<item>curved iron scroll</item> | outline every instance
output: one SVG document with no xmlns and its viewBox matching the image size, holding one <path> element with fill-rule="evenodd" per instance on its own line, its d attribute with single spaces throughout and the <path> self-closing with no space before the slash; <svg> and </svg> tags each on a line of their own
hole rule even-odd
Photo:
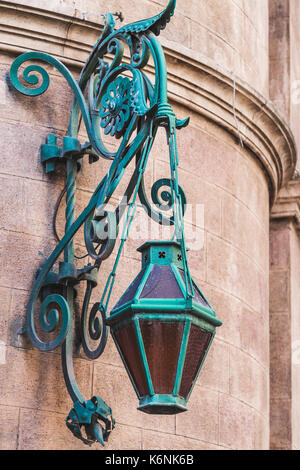
<svg viewBox="0 0 300 470">
<path fill-rule="evenodd" d="M 174 14 L 176 0 L 170 0 L 165 10 L 155 17 L 127 25 L 116 30 L 113 15 L 108 12 L 102 34 L 91 53 L 77 82 L 66 67 L 56 58 L 41 52 L 28 52 L 17 58 L 12 65 L 10 72 L 11 82 L 18 91 L 32 97 L 43 94 L 48 89 L 50 81 L 48 72 L 40 65 L 27 65 L 23 71 L 22 82 L 18 75 L 23 65 L 29 61 L 37 60 L 56 68 L 64 77 L 74 93 L 67 136 L 63 140 L 63 145 L 59 148 L 56 136 L 49 135 L 47 144 L 42 145 L 41 157 L 47 173 L 54 171 L 58 162 L 65 162 L 67 171 L 66 200 L 66 227 L 65 234 L 40 270 L 33 287 L 27 309 L 25 329 L 33 345 L 42 351 L 50 351 L 62 344 L 62 364 L 67 387 L 75 406 L 67 420 L 68 426 L 77 437 L 88 443 L 105 440 L 114 426 L 110 408 L 98 397 L 86 402 L 77 385 L 73 368 L 72 347 L 74 298 L 78 283 L 86 282 L 86 289 L 81 315 L 81 333 L 83 349 L 89 359 L 96 359 L 103 351 L 107 340 L 106 307 L 103 302 L 97 303 L 89 310 L 92 290 L 97 286 L 100 267 L 113 251 L 115 246 L 120 220 L 125 214 L 129 199 L 138 194 L 150 217 L 162 224 L 178 224 L 178 212 L 183 214 L 186 201 L 183 191 L 177 184 L 176 167 L 177 163 L 175 129 L 188 125 L 188 120 L 178 121 L 167 99 L 167 73 L 164 53 L 156 38 Z M 154 184 L 151 194 L 156 210 L 151 206 L 145 192 L 143 174 L 149 153 L 159 125 L 165 127 L 170 148 L 171 177 L 160 180 Z M 75 212 L 76 176 L 83 155 L 88 155 L 90 164 L 101 158 L 112 160 L 111 167 L 96 189 L 87 206 L 76 220 Z M 124 195 L 124 200 L 114 213 L 107 212 L 106 207 L 132 158 L 136 158 L 136 166 Z M 79 270 L 75 267 L 74 238 L 81 225 L 85 225 L 85 241 L 88 254 L 95 262 Z M 152 55 L 155 68 L 155 79 L 153 84 L 143 71 Z M 50 336 L 48 342 L 41 339 L 36 328 L 35 311 L 40 298 L 42 302 L 38 317 L 39 330 Z M 87 144 L 81 145 L 77 137 L 82 119 L 89 139 Z M 118 143 L 117 151 L 111 151 L 105 144 L 103 134 L 116 139 Z M 167 217 L 161 213 L 177 206 L 173 217 Z M 159 204 L 158 191 L 164 185 L 170 189 L 161 193 L 163 204 Z M 53 269 L 62 252 L 65 259 L 60 262 L 58 274 Z M 130 51 L 129 62 L 125 56 L 125 47 Z M 81 433 L 82 426 L 86 429 L 87 439 Z M 99 420 L 106 424 L 105 430 L 101 427 Z M 98 344 L 93 349 L 91 342 Z"/>
</svg>

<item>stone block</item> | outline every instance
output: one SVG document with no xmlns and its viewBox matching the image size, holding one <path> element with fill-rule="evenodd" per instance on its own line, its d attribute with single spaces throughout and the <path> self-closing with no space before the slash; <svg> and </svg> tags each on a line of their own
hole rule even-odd
<svg viewBox="0 0 300 470">
<path fill-rule="evenodd" d="M 54 242 L 48 239 L 47 241 L 35 236 L 32 236 L 22 233 L 4 231 L 0 231 L 0 254 L 4 268 L 0 274 L 0 285 L 7 287 L 16 287 L 19 289 L 27 290 L 31 289 L 32 283 L 37 270 L 42 264 L 47 256 L 52 252 Z M 12 262 L 12 258 L 11 255 L 13 249 L 14 258 L 15 262 Z"/>
<path fill-rule="evenodd" d="M 115 418 L 118 423 L 156 431 L 158 429 L 162 432 L 175 433 L 175 416 L 167 416 L 149 415 L 136 410 L 139 403 L 124 367 L 118 367 L 112 366 L 102 363 L 100 359 L 94 366 L 94 372 L 93 393 L 98 394 L 107 402 L 112 409 Z"/>
<path fill-rule="evenodd" d="M 86 446 L 80 440 L 75 438 L 72 433 L 68 429 L 65 423 L 65 417 L 63 414 L 46 411 L 42 411 L 34 409 L 22 409 L 20 416 L 19 442 L 18 449 L 21 450 L 90 450 L 90 447 Z M 99 450 L 100 444 L 91 448 L 94 450 Z"/>
<path fill-rule="evenodd" d="M 86 445 L 74 436 L 65 424 L 65 416 L 62 414 L 43 411 L 22 409 L 20 419 L 19 450 L 92 450 L 96 451 L 129 450 L 137 450 L 141 449 L 141 430 L 137 428 L 128 426 L 121 425 L 117 423 L 115 428 L 111 434 L 108 441 L 103 449 L 100 443 L 95 443 L 90 447 Z"/>
<path fill-rule="evenodd" d="M 269 214 L 270 209 L 269 204 L 269 190 L 267 180 L 258 162 L 253 159 L 245 158 L 245 153 L 239 148 L 238 163 L 235 169 L 233 188 L 231 192 L 238 200 L 244 204 L 261 223 L 267 235 L 268 234 Z"/>
<path fill-rule="evenodd" d="M 263 417 L 258 413 L 256 413 L 255 416 L 255 424 L 254 443 L 254 447 L 252 448 L 259 450 L 266 450 L 266 451 L 270 450 L 270 418 L 268 415 L 267 418 Z"/>
<path fill-rule="evenodd" d="M 0 120 L 0 131 L 2 138 L 2 144 L 3 148 L 0 166 L 0 172 L 3 174 L 8 174 L 22 176 L 22 177 L 26 176 L 37 179 L 42 179 L 42 174 L 43 172 L 39 157 L 39 149 L 41 144 L 45 142 L 46 133 L 37 128 L 27 126 L 23 124 L 9 123 Z M 15 139 L 16 135 L 18 135 L 18 139 Z"/>
<path fill-rule="evenodd" d="M 270 399 L 270 450 L 292 450 L 292 432 L 291 419 L 292 421 L 291 412 L 291 400 L 285 398 L 281 399 Z"/>
<path fill-rule="evenodd" d="M 176 416 L 176 434 L 182 436 L 199 440 L 212 444 L 218 444 L 219 419 L 218 416 L 218 393 L 210 390 L 205 389 L 196 385 L 191 395 L 188 405 L 188 411 Z"/>
<path fill-rule="evenodd" d="M 219 405 L 220 415 L 219 419 L 220 427 L 219 442 L 220 444 L 235 450 L 252 450 L 254 447 L 256 428 L 255 415 L 253 408 L 229 395 L 220 394 L 220 401 Z"/>
<path fill-rule="evenodd" d="M 26 334 L 22 335 L 19 334 L 20 329 L 24 328 L 26 321 L 26 310 L 29 300 L 30 292 L 16 289 L 11 289 L 11 301 L 8 318 L 8 344 L 14 347 L 24 349 L 33 349 L 33 345 Z"/>
<path fill-rule="evenodd" d="M 236 152 L 231 147 L 226 145 L 217 138 L 198 128 L 190 126 L 186 129 L 178 134 L 179 167 L 195 175 L 200 175 L 202 180 L 232 192 L 234 187 L 234 180 L 233 176 L 236 170 L 237 156 Z"/>
<path fill-rule="evenodd" d="M 0 205 L 0 229 L 5 230 L 21 231 L 24 227 L 24 216 L 23 218 L 24 210 L 24 182 L 23 178 L 15 178 L 7 176 L 0 176 L 0 182 L 2 195 Z"/>
<path fill-rule="evenodd" d="M 286 270 L 274 271 L 276 270 L 271 270 L 270 275 L 270 312 L 287 312 L 289 309 L 290 301 L 289 278 L 289 272 Z"/>
<path fill-rule="evenodd" d="M 26 181 L 24 183 L 24 199 L 22 204 L 24 225 L 23 232 L 32 235 L 36 235 L 42 238 L 54 238 L 52 226 L 55 205 L 62 190 L 60 185 L 37 181 Z"/>
<path fill-rule="evenodd" d="M 268 298 L 267 277 L 248 257 L 244 255 L 230 244 L 208 233 L 207 238 L 207 281 L 217 287 L 233 295 L 239 299 L 245 302 L 256 311 L 260 312 L 264 315 L 267 315 L 268 309 Z"/>
<path fill-rule="evenodd" d="M 199 376 L 197 383 L 201 387 L 210 389 L 211 390 L 220 391 L 224 393 L 229 393 L 229 346 L 215 338 L 211 347 Z"/>
<path fill-rule="evenodd" d="M 1 287 L 0 288 L 0 340 L 3 344 L 7 344 L 8 336 L 9 313 L 10 309 L 11 299 L 11 293 L 10 289 Z"/>
<path fill-rule="evenodd" d="M 289 226 L 285 223 L 279 223 L 276 221 L 271 221 L 270 240 L 270 267 L 288 267 L 290 263 L 290 235 Z"/>
<path fill-rule="evenodd" d="M 219 66 L 226 70 L 232 69 L 234 62 L 234 57 L 235 51 L 231 44 L 227 41 L 226 41 L 212 30 L 208 29 L 206 25 L 197 21 L 196 22 L 194 17 L 192 22 L 191 20 L 191 47 L 192 49 L 200 52 L 210 59 L 214 61 Z"/>
<path fill-rule="evenodd" d="M 247 404 L 252 407 L 265 417 L 268 415 L 269 391 L 269 382 L 268 369 L 263 368 L 257 361 L 247 354 L 234 347 L 230 347 L 230 394 L 237 399 Z"/>
<path fill-rule="evenodd" d="M 268 318 L 266 318 L 261 314 L 253 311 L 244 306 L 242 310 L 242 315 L 239 327 L 240 327 L 240 341 L 241 349 L 248 353 L 253 357 L 264 367 L 269 367 L 269 343 L 266 339 L 269 335 L 269 323 Z"/>
<path fill-rule="evenodd" d="M 142 450 L 142 442 L 143 430 L 140 428 L 132 426 L 127 426 L 116 423 L 116 427 L 111 434 L 107 443 L 105 443 L 105 447 L 103 450 L 107 451 L 118 450 L 126 451 L 133 450 Z M 97 450 L 99 450 L 99 445 L 97 445 Z"/>
<path fill-rule="evenodd" d="M 237 248 L 243 251 L 247 255 L 266 273 L 268 273 L 269 267 L 269 253 L 268 247 L 269 239 L 264 227 L 253 213 L 243 204 L 239 202 L 236 198 L 224 194 L 222 200 L 222 211 L 223 233 L 224 238 L 231 243 Z"/>
<path fill-rule="evenodd" d="M 181 451 L 196 450 L 216 450 L 223 449 L 219 446 L 215 445 L 202 441 L 196 439 L 192 439 L 185 437 L 169 434 L 144 430 L 143 433 L 143 450 L 177 450 Z"/>
<path fill-rule="evenodd" d="M 0 406 L 0 450 L 16 450 L 17 446 L 18 428 L 19 413 L 19 409 L 15 407 Z"/>
<path fill-rule="evenodd" d="M 67 392 L 64 381 L 60 361 L 60 357 L 54 353 L 41 353 L 38 351 L 24 350 L 8 347 L 6 357 L 6 364 L 1 365 L 0 370 L 0 384 L 1 402 L 3 405 L 23 407 L 48 411 L 53 411 L 67 414 L 72 407 L 72 402 Z M 74 365 L 76 377 L 80 388 L 86 399 L 90 399 L 92 395 L 91 391 L 92 383 L 92 364 L 88 361 L 76 359 Z"/>
<path fill-rule="evenodd" d="M 271 366 L 270 371 L 270 376 L 271 398 L 282 398 L 291 399 L 292 395 L 292 360 L 291 353 L 292 355 L 291 346 L 291 322 L 289 314 L 270 314 L 270 362 Z"/>
<path fill-rule="evenodd" d="M 194 227 L 195 240 L 191 241 L 191 235 L 186 237 L 186 245 L 189 249 L 187 256 L 188 258 L 188 263 L 191 275 L 201 290 L 205 282 L 207 276 L 206 257 L 206 233 L 199 229 Z M 189 235 L 189 227 L 187 224 L 185 227 L 185 232 Z M 203 239 L 203 245 L 201 248 L 202 241 Z"/>
<path fill-rule="evenodd" d="M 217 328 L 216 334 L 216 338 L 239 347 L 241 346 L 241 327 L 243 303 L 238 299 L 227 293 L 222 291 L 215 287 L 205 283 L 203 286 L 203 291 L 215 310 L 218 318 L 222 319 L 223 325 L 219 328 Z"/>
</svg>

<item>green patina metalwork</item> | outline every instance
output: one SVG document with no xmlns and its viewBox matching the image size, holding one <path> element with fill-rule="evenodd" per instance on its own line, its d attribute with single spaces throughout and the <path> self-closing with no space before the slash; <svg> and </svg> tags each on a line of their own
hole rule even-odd
<svg viewBox="0 0 300 470">
<path fill-rule="evenodd" d="M 96 359 L 102 354 L 107 340 L 107 310 L 122 250 L 127 239 L 139 198 L 149 216 L 159 223 L 174 225 L 174 237 L 179 243 L 188 302 L 192 304 L 193 286 L 188 267 L 184 237 L 183 218 L 186 199 L 183 191 L 178 184 L 176 130 L 188 125 L 189 119 L 181 121 L 177 119 L 168 101 L 167 92 L 167 73 L 165 57 L 161 46 L 156 38 L 174 14 L 176 0 L 170 0 L 164 11 L 157 16 L 115 29 L 114 16 L 108 12 L 102 33 L 82 70 L 77 82 L 65 65 L 55 58 L 42 52 L 28 52 L 17 58 L 11 66 L 10 79 L 15 88 L 23 94 L 34 97 L 45 93 L 50 83 L 48 72 L 41 66 L 31 64 L 23 70 L 23 84 L 17 75 L 25 62 L 39 61 L 54 67 L 63 75 L 74 94 L 67 135 L 59 147 L 56 135 L 49 134 L 47 141 L 41 148 L 41 160 L 47 173 L 54 172 L 61 161 L 66 167 L 66 221 L 65 234 L 39 271 L 33 287 L 27 309 L 25 330 L 35 347 L 42 351 L 50 351 L 62 345 L 62 365 L 66 384 L 74 405 L 66 423 L 75 436 L 88 443 L 105 440 L 114 426 L 110 408 L 98 397 L 86 402 L 78 387 L 73 368 L 73 341 L 74 301 L 77 285 L 83 282 L 87 283 L 81 315 L 81 338 L 84 351 L 90 359 Z M 159 126 L 165 127 L 170 151 L 171 177 L 160 180 L 154 184 L 151 194 L 155 210 L 145 194 L 144 175 L 149 155 Z M 84 211 L 76 218 L 75 213 L 76 175 L 86 154 L 91 165 L 102 158 L 112 161 L 109 171 L 99 184 Z M 106 284 L 101 301 L 95 304 L 89 313 L 89 305 L 92 291 L 98 284 L 98 274 L 102 264 L 113 252 L 116 242 L 120 220 L 126 216 L 121 242 L 113 269 Z M 107 211 L 107 205 L 123 176 L 127 167 L 135 157 L 136 165 L 119 207 L 113 212 Z M 74 237 L 82 225 L 84 229 L 87 254 L 94 262 L 78 270 L 75 264 Z M 40 330 L 50 334 L 59 329 L 56 338 L 45 342 L 40 338 L 36 328 L 35 309 L 40 298 L 42 302 L 38 318 Z M 155 68 L 155 80 L 153 84 L 143 70 L 152 56 Z M 103 140 L 103 134 L 120 140 L 116 151 L 109 150 Z M 78 138 L 80 124 L 83 119 L 89 142 L 81 144 Z M 130 62 L 124 60 L 125 46 L 130 50 Z M 62 253 L 64 257 L 59 264 L 58 272 L 54 272 L 54 266 Z M 158 197 L 159 190 L 166 186 L 170 188 Z M 87 439 L 82 435 L 81 427 L 86 429 Z M 90 340 L 98 342 L 98 347 L 92 347 Z M 171 210 L 173 215 L 169 217 L 162 213 Z M 99 420 L 106 424 L 105 430 L 100 426 Z"/>
<path fill-rule="evenodd" d="M 192 281 L 193 289 L 198 291 L 198 298 L 189 295 L 184 278 L 180 273 L 184 271 L 185 266 L 181 254 L 181 243 L 170 241 L 153 241 L 146 243 L 138 249 L 142 254 L 142 269 L 137 278 L 139 282 L 133 296 L 128 301 L 124 301 L 135 283 L 135 279 L 112 311 L 107 323 L 110 327 L 113 338 L 121 356 L 125 367 L 140 401 L 140 405 L 138 409 L 147 413 L 174 414 L 186 411 L 186 406 L 215 335 L 216 328 L 223 324 L 217 317 L 212 307 L 193 279 Z M 156 322 L 161 322 L 173 325 L 179 323 L 184 325 L 180 351 L 176 368 L 176 376 L 173 393 L 162 395 L 155 393 L 152 381 L 143 339 L 140 328 L 140 322 L 146 322 L 152 325 Z M 128 367 L 122 352 L 119 347 L 116 333 L 132 323 L 134 325 L 135 333 L 149 390 L 149 395 L 141 396 L 136 388 L 132 374 Z M 198 368 L 188 395 L 184 399 L 180 394 L 180 389 L 187 350 L 192 325 L 211 335 L 210 340 L 201 363 Z M 155 298 L 150 295 L 141 296 L 154 268 L 154 267 L 167 266 L 171 268 L 180 293 L 176 298 L 170 298 L 166 289 L 164 297 Z"/>
<path fill-rule="evenodd" d="M 115 421 L 112 415 L 112 409 L 99 397 L 95 396 L 90 400 L 82 403 L 78 401 L 74 403 L 74 407 L 70 412 L 66 420 L 66 423 L 68 427 L 76 437 L 80 439 L 86 444 L 90 446 L 95 442 L 95 437 L 104 447 L 104 442 L 108 440 L 109 436 L 115 425 Z M 84 437 L 81 430 L 82 426 L 85 427 L 87 438 Z M 99 425 L 99 420 L 105 423 L 104 429 Z"/>
</svg>

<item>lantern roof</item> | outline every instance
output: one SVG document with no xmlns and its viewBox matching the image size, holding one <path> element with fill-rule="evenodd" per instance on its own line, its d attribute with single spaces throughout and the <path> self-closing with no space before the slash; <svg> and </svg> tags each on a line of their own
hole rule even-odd
<svg viewBox="0 0 300 470">
<path fill-rule="evenodd" d="M 142 253 L 142 269 L 114 307 L 108 320 L 108 324 L 112 324 L 120 321 L 124 318 L 142 312 L 146 313 L 157 312 L 161 314 L 175 313 L 190 314 L 206 321 L 214 327 L 223 324 L 217 318 L 214 310 L 193 279 L 192 282 L 194 296 L 187 295 L 185 276 L 184 263 L 180 243 L 173 241 L 149 241 L 137 249 Z"/>
</svg>

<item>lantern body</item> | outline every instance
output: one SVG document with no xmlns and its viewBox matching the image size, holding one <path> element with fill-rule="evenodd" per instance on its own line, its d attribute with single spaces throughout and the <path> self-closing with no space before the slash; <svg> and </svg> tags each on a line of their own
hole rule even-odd
<svg viewBox="0 0 300 470">
<path fill-rule="evenodd" d="M 213 339 L 216 327 L 223 323 L 217 319 L 213 309 L 193 280 L 194 297 L 188 297 L 186 293 L 185 277 L 180 244 L 176 242 L 161 242 L 148 242 L 138 249 L 142 254 L 142 269 L 113 309 L 107 323 L 110 327 L 112 336 L 140 401 L 139 411 L 155 414 L 176 414 L 187 410 L 186 405 Z"/>
</svg>

